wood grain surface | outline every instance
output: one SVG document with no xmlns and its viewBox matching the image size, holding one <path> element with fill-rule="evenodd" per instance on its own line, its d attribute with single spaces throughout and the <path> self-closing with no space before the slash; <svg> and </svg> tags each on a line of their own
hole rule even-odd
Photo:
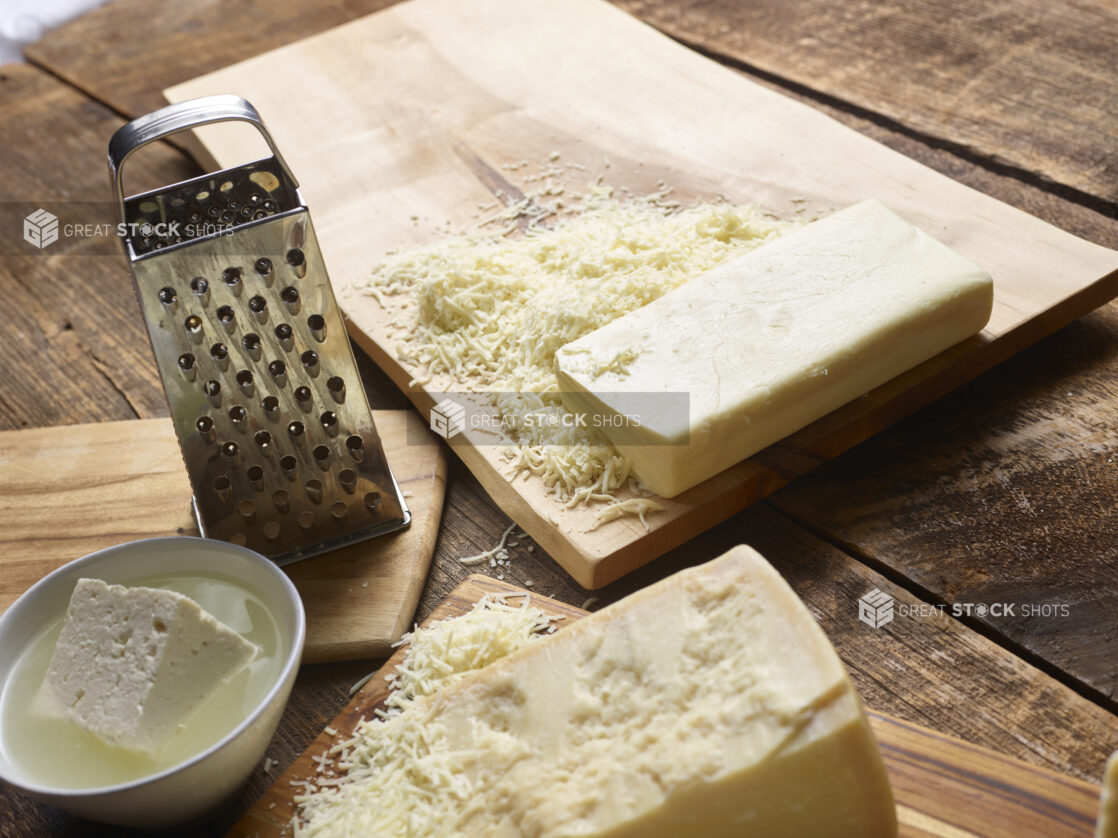
<svg viewBox="0 0 1118 838">
<path fill-rule="evenodd" d="M 0 612 L 35 582 L 66 562 L 102 548 L 132 540 L 178 534 L 198 535 L 189 504 L 190 488 L 171 423 L 167 418 L 0 432 L 0 470 L 6 477 L 0 485 Z M 409 528 L 332 552 L 326 560 L 309 559 L 284 568 L 301 594 L 307 617 L 304 663 L 385 656 L 410 625 L 430 563 L 442 509 L 445 480 L 445 452 L 413 411 L 374 411 L 374 419 L 394 473 L 413 515 Z"/>
<path fill-rule="evenodd" d="M 1083 838 L 1091 833 L 1100 790 L 1097 786 L 1017 761 L 946 735 L 878 713 L 871 713 L 871 724 L 879 742 L 897 804 L 901 838 L 932 836 L 973 836 L 977 838 Z M 294 798 L 303 792 L 301 784 L 320 777 L 318 761 L 334 746 L 347 740 L 362 719 L 372 718 L 377 709 L 382 709 L 390 691 L 387 678 L 401 663 L 406 652 L 402 647 L 388 660 L 299 757 L 276 780 L 227 834 L 227 838 L 277 838 L 289 832 L 289 825 L 297 810 Z M 483 595 L 527 596 L 534 606 L 559 618 L 558 631 L 587 612 L 484 576 L 471 576 L 455 589 L 430 615 L 424 624 L 466 614 Z"/>
<path fill-rule="evenodd" d="M 1112 709 L 1118 709 L 1118 420 L 1118 306 L 1110 305 L 1084 318 L 917 415 L 773 496 L 777 507 L 876 567 L 886 566 L 924 599 L 939 603 L 1014 604 L 1010 613 L 973 613 L 965 619 L 1002 642 L 1056 669 L 1080 690 L 1089 690 Z"/>
<path fill-rule="evenodd" d="M 639 194 L 650 194 L 663 180 L 683 202 L 699 197 L 756 203 L 787 218 L 802 209 L 808 218 L 873 196 L 988 269 L 995 278 L 995 310 L 981 338 L 960 345 L 687 493 L 663 502 L 665 511 L 649 517 L 650 531 L 632 517 L 595 527 L 595 508 L 561 508 L 536 479 L 510 480 L 503 446 L 486 430 L 466 430 L 451 446 L 508 514 L 528 531 L 585 587 L 601 587 L 724 518 L 1118 293 L 1118 253 L 1098 248 L 961 186 L 801 105 L 750 84 L 597 0 L 521 4 L 508 0 L 459 5 L 441 0 L 413 0 L 168 90 L 171 101 L 232 90 L 255 102 L 296 171 L 314 209 L 325 255 L 355 339 L 425 413 L 448 392 L 455 396 L 467 385 L 400 361 L 395 324 L 413 317 L 404 297 L 372 298 L 354 289 L 382 253 L 439 235 L 430 223 L 416 225 L 415 217 L 468 227 L 480 204 L 532 189 L 507 169 L 521 161 L 556 159 Z M 251 135 L 222 126 L 198 133 L 221 166 L 254 158 Z"/>
<path fill-rule="evenodd" d="M 602 605 L 742 539 L 764 549 L 822 621 L 868 702 L 876 708 L 1029 762 L 1097 781 L 1108 751 L 1118 745 L 1115 717 L 1095 703 L 1097 692 L 1059 683 L 1069 661 L 1051 667 L 999 632 L 946 617 L 941 626 L 911 619 L 874 632 L 856 621 L 851 600 L 875 585 L 891 584 L 913 605 L 936 598 L 904 575 L 915 565 L 934 567 L 950 590 L 984 573 L 985 556 L 956 548 L 946 562 L 935 538 L 907 540 L 904 555 L 889 548 L 869 552 L 814 525 L 811 515 L 835 512 L 868 462 L 883 483 L 899 486 L 894 472 L 937 474 L 949 440 L 926 446 L 921 432 L 868 441 L 824 471 L 835 491 L 795 510 L 797 524 L 765 502 L 595 594 Z M 163 103 L 161 89 L 319 30 L 318 20 L 334 22 L 372 9 L 357 2 L 317 4 L 313 13 L 296 0 L 210 0 L 154 7 L 140 0 L 117 0 L 51 33 L 28 53 L 43 68 L 0 67 L 0 191 L 3 202 L 35 202 L 45 194 L 95 201 L 105 196 L 104 146 L 122 114 L 132 117 Z M 77 293 L 90 287 L 121 302 L 97 307 L 97 322 L 106 334 L 143 334 L 128 287 L 127 268 L 119 253 L 91 259 L 46 253 L 29 260 L 0 259 L 0 296 L 6 309 L 0 333 L 16 355 L 0 354 L 0 424 L 15 428 L 137 416 L 129 402 L 163 412 L 153 365 L 142 352 L 105 353 L 92 365 L 88 348 L 100 338 L 78 307 L 96 304 Z M 1025 568 L 1108 555 L 1089 540 L 1101 502 L 1118 500 L 1113 481 L 1075 479 L 1092 468 L 1096 436 L 1031 439 L 1050 425 L 1037 409 L 1031 369 L 1011 364 L 995 368 L 954 403 L 953 427 L 980 428 L 986 423 L 987 389 L 998 396 L 1018 456 L 1027 451 L 1037 474 L 1053 475 L 1031 498 L 1036 528 L 1055 527 L 1067 536 L 1066 549 L 1049 553 L 1038 539 L 1021 542 L 1000 522 L 1006 503 L 990 505 L 966 490 L 971 472 L 946 470 L 940 483 L 921 483 L 944 503 L 928 505 L 929 516 L 953 515 L 974 534 L 997 530 Z M 1118 249 L 1118 204 L 1088 183 L 1087 196 L 1052 182 L 1048 176 L 1007 166 L 979 142 L 963 148 L 948 137 L 914 131 L 903 121 L 782 76 L 754 71 L 748 46 L 734 57 L 701 34 L 690 43 L 744 76 L 813 107 L 947 176 L 1100 245 Z M 459 460 L 451 457 L 443 523 L 417 615 L 424 618 L 470 571 L 455 559 L 491 547 L 509 522 Z M 1050 364 L 1042 382 L 1047 410 L 1056 417 L 1089 415 L 1100 404 L 1090 390 L 1113 364 L 1096 356 L 1099 316 L 1114 318 L 1114 305 L 1051 336 L 1034 350 Z M 348 687 L 372 668 L 368 661 L 304 666 L 268 756 L 282 768 L 302 752 L 349 700 Z M 1048 136 L 1047 114 L 1077 100 L 1108 96 L 1118 83 L 1118 66 L 1085 78 L 1072 61 L 1055 61 L 1046 85 L 1030 96 L 1030 85 L 999 75 L 991 101 L 1021 101 L 1022 135 L 1005 139 L 1032 152 L 1031 136 Z M 912 34 L 943 43 L 942 68 L 998 62 L 1015 45 L 994 26 L 959 54 L 954 22 L 989 6 L 959 7 L 937 19 L 909 0 L 887 0 L 874 6 L 884 15 L 924 15 L 924 29 Z M 0 836 L 119 836 L 120 831 L 83 822 L 0 787 Z M 511 577 L 576 606 L 589 596 L 537 546 L 530 554 L 524 545 L 515 549 Z M 198 173 L 198 166 L 173 149 L 160 145 L 131 162 L 147 185 Z M 261 764 L 238 801 L 189 836 L 220 835 L 275 778 Z M 954 115 L 951 91 L 924 85 L 894 104 L 910 113 Z M 403 394 L 359 352 L 364 386 L 378 408 L 406 406 Z M 736 16 L 748 8 L 707 5 L 710 31 L 740 29 Z M 1055 151 L 1070 170 L 1088 171 L 1091 151 L 1073 142 Z M 845 6 L 818 16 L 814 37 L 829 41 Z M 999 446 L 987 446 L 975 470 L 992 473 L 1006 453 Z M 1005 17 L 1036 14 L 1029 2 L 1002 2 Z M 1087 36 L 1104 44 L 1118 37 L 1114 25 L 1102 25 Z M 906 69 L 902 58 L 880 73 L 883 84 Z M 62 370 L 88 371 L 89 383 L 70 384 Z M 1057 15 L 1074 13 L 1074 3 L 1048 6 Z M 858 64 L 874 64 L 875 51 L 858 54 Z M 1066 25 L 1058 21 L 1047 36 L 1058 40 Z M 853 70 L 846 61 L 827 71 L 832 75 Z M 1044 654 L 1059 654 L 1058 644 L 1045 643 Z M 67 300 L 63 310 L 39 301 Z M 795 18 L 799 4 L 786 4 L 786 14 Z"/>
<path fill-rule="evenodd" d="M 1042 0 L 996 0 L 980 3 L 939 0 L 920 2 L 829 3 L 824 0 L 737 2 L 727 0 L 618 0 L 618 5 L 680 40 L 888 119 L 908 130 L 997 162 L 1111 201 L 1118 199 L 1118 163 L 1110 151 L 1118 140 L 1118 101 L 1100 80 L 1114 77 L 1112 44 L 1118 32 L 1118 8 L 1105 0 L 1049 2 Z"/>
<path fill-rule="evenodd" d="M 11 65 L 0 68 L 0 97 L 5 113 L 0 122 L 0 170 L 2 177 L 0 212 L 4 257 L 0 262 L 3 306 L 11 315 L 4 331 L 4 348 L 0 355 L 0 427 L 11 428 L 160 415 L 166 412 L 166 403 L 124 260 L 115 241 L 102 241 L 91 253 L 90 240 L 64 238 L 40 252 L 18 239 L 24 214 L 43 206 L 58 215 L 61 223 L 116 223 L 110 212 L 104 156 L 108 136 L 123 122 L 116 115 L 42 72 L 27 66 Z M 136 157 L 135 183 L 173 182 L 200 173 L 195 163 L 184 156 L 159 147 Z"/>
</svg>

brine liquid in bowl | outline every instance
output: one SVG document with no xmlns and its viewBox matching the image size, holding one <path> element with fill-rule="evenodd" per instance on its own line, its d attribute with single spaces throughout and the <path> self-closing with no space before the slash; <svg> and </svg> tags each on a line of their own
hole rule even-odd
<svg viewBox="0 0 1118 838">
<path fill-rule="evenodd" d="M 215 744 L 251 714 L 276 682 L 283 667 L 279 626 L 258 595 L 241 582 L 215 575 L 179 576 L 166 575 L 130 580 L 127 585 L 163 588 L 188 596 L 225 625 L 241 634 L 259 649 L 253 660 L 212 692 L 178 732 L 154 755 L 135 753 L 109 745 L 71 721 L 44 713 L 37 700 L 65 617 L 64 611 L 33 639 L 16 662 L 0 700 L 0 747 L 9 763 L 31 783 L 71 789 L 99 788 L 129 782 L 172 768 Z"/>
</svg>

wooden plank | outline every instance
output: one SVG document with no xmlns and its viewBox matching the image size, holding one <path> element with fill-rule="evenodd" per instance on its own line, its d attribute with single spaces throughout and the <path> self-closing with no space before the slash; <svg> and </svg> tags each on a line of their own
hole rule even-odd
<svg viewBox="0 0 1118 838">
<path fill-rule="evenodd" d="M 190 489 L 171 423 L 164 418 L 0 433 L 0 469 L 5 475 L 0 491 L 0 611 L 42 576 L 68 561 L 107 546 L 141 538 L 198 533 L 189 507 Z M 394 474 L 406 495 L 413 517 L 409 529 L 338 550 L 324 558 L 307 560 L 285 568 L 301 593 L 308 617 L 304 663 L 385 656 L 411 623 L 431 559 L 440 520 L 445 482 L 445 454 L 432 435 L 423 445 L 424 426 L 413 411 L 374 411 L 374 418 Z"/>
<path fill-rule="evenodd" d="M 1075 0 L 1053 3 L 1042 0 L 998 0 L 979 4 L 956 0 L 914 3 L 898 0 L 850 5 L 819 0 L 740 2 L 728 0 L 617 0 L 619 6 L 684 42 L 816 91 L 1003 165 L 1011 166 L 1112 202 L 1118 200 L 1118 165 L 1110 151 L 1118 140 L 1118 102 L 1112 94 L 1118 82 L 1118 68 L 1113 59 L 1113 45 L 1118 39 L 1118 9 L 1105 0 Z"/>
<path fill-rule="evenodd" d="M 64 24 L 25 49 L 25 56 L 120 113 L 133 118 L 163 106 L 161 91 L 169 86 L 332 27 L 388 6 L 396 0 L 324 0 L 310 4 L 296 0 L 245 0 L 231 4 L 222 0 L 196 0 L 188 5 L 162 4 L 156 9 L 140 0 L 116 0 Z M 174 142 L 194 154 L 201 149 L 186 136 Z"/>
<path fill-rule="evenodd" d="M 1118 80 L 1107 45 L 1118 36 L 1118 19 L 1109 4 L 1096 0 L 1048 4 L 1035 0 L 1011 0 L 977 5 L 951 0 L 923 3 L 885 2 L 851 7 L 810 0 L 791 4 L 774 0 L 744 4 L 723 0 L 615 0 L 619 6 L 667 33 L 712 54 L 759 69 L 858 108 L 871 110 L 912 130 L 955 144 L 971 155 L 1012 165 L 1110 200 L 1118 199 L 1118 169 L 1107 154 L 1118 132 L 1118 109 L 1109 93 Z M 55 30 L 27 49 L 27 57 L 123 113 L 135 116 L 160 106 L 159 90 L 385 7 L 389 0 L 319 3 L 312 8 L 291 0 L 229 4 L 212 0 L 152 9 L 142 0 L 118 0 Z M 89 43 L 103 44 L 105 49 L 87 50 Z"/>
<path fill-rule="evenodd" d="M 603 585 L 870 435 L 1110 297 L 1118 290 L 1118 257 L 972 192 L 845 129 L 817 113 L 741 79 L 597 2 L 445 4 L 432 0 L 415 0 L 173 89 L 172 99 L 234 89 L 257 103 L 299 175 L 313 207 L 328 263 L 358 343 L 403 387 L 423 372 L 399 362 L 390 325 L 402 312 L 347 289 L 382 252 L 432 237 L 436 219 L 464 226 L 493 189 L 510 193 L 524 184 L 502 181 L 501 165 L 546 157 L 550 149 L 594 175 L 610 159 L 609 181 L 647 194 L 661 178 L 683 199 L 723 193 L 791 216 L 800 205 L 814 215 L 873 195 L 991 270 L 997 283 L 995 313 L 986 332 L 671 502 L 647 533 L 631 518 L 591 531 L 594 509 L 559 510 L 536 481 L 508 483 L 499 446 L 484 434 L 454 448 L 499 503 L 587 588 Z M 202 139 L 224 165 L 250 156 L 242 133 L 219 128 L 202 132 Z M 434 404 L 433 392 L 458 390 L 454 383 L 436 379 L 408 393 L 424 413 Z M 431 219 L 430 226 L 414 224 L 412 215 Z M 328 142 L 318 126 L 332 124 Z M 486 22 L 501 19 L 500 33 Z"/>
<path fill-rule="evenodd" d="M 3 325 L 4 350 L 0 355 L 0 380 L 5 381 L 0 401 L 0 429 L 165 414 L 166 404 L 123 257 L 115 238 L 83 239 L 65 237 L 39 251 L 21 239 L 23 216 L 40 206 L 58 216 L 61 224 L 113 224 L 104 154 L 109 137 L 123 120 L 40 70 L 24 65 L 9 65 L 0 69 L 4 119 L 0 120 L 0 169 L 4 174 L 4 201 L 0 205 L 0 295 L 10 316 Z M 161 145 L 136 156 L 133 183 L 169 183 L 199 173 L 195 164 L 182 154 Z"/>
<path fill-rule="evenodd" d="M 1118 305 L 1111 304 L 1085 317 L 960 390 L 774 496 L 775 505 L 858 556 L 887 564 L 918 587 L 934 603 L 1013 604 L 1013 613 L 976 613 L 970 618 L 986 632 L 1045 661 L 1118 708 L 1118 632 L 1118 484 L 1115 461 L 1118 420 L 1118 388 L 1113 371 L 1118 360 Z"/>
<path fill-rule="evenodd" d="M 1052 838 L 1090 835 L 1099 794 L 1098 786 L 1002 756 L 955 738 L 875 712 L 870 720 L 880 744 L 898 806 L 901 836 L 908 838 L 930 835 L 973 836 L 977 838 Z M 233 837 L 281 836 L 296 812 L 293 798 L 303 790 L 290 784 L 318 777 L 315 759 L 346 739 L 362 718 L 370 718 L 390 694 L 386 677 L 396 670 L 406 650 L 398 650 L 329 725 L 335 733 L 322 732 L 226 835 Z M 425 622 L 462 615 L 484 594 L 516 594 L 529 596 L 534 605 L 547 613 L 565 618 L 559 629 L 586 613 L 487 577 L 471 576 L 451 593 Z"/>
</svg>

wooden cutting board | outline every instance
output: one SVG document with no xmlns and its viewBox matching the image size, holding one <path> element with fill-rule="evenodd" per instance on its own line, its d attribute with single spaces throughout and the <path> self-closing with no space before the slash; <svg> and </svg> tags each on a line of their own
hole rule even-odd
<svg viewBox="0 0 1118 838">
<path fill-rule="evenodd" d="M 925 728 L 881 714 L 870 713 L 871 724 L 882 750 L 896 800 L 902 838 L 1090 838 L 1098 805 L 1099 787 L 1055 772 L 1030 765 Z M 399 649 L 330 724 L 337 736 L 324 732 L 284 772 L 227 835 L 231 838 L 279 838 L 295 812 L 293 797 L 303 789 L 290 783 L 314 777 L 318 765 L 313 759 L 346 738 L 362 717 L 371 717 L 373 710 L 382 705 L 388 693 L 386 676 L 396 670 L 405 650 Z M 560 628 L 587 613 L 485 576 L 473 575 L 456 588 L 432 613 L 425 623 L 467 613 L 484 593 L 528 595 L 533 604 L 549 614 L 565 616 Z"/>
<path fill-rule="evenodd" d="M 668 550 L 959 385 L 1118 294 L 1118 253 L 1090 244 L 951 180 L 668 39 L 600 0 L 410 0 L 392 8 L 167 90 L 172 101 L 213 93 L 240 93 L 256 104 L 296 173 L 314 212 L 322 249 L 355 340 L 404 388 L 425 416 L 435 402 L 431 392 L 407 384 L 421 372 L 399 362 L 390 324 L 401 315 L 397 298 L 387 298 L 387 308 L 351 288 L 386 251 L 432 240 L 446 220 L 455 228 L 476 223 L 479 207 L 533 188 L 524 178 L 555 155 L 572 190 L 601 175 L 608 183 L 647 195 L 663 180 L 681 201 L 724 195 L 737 202 L 755 202 L 783 217 L 812 217 L 873 197 L 987 268 L 996 280 L 993 318 L 985 331 L 677 498 L 650 519 L 650 532 L 630 517 L 590 531 L 594 510 L 562 510 L 535 480 L 509 482 L 500 447 L 484 434 L 455 436 L 453 448 L 505 511 L 586 587 L 599 587 Z M 244 126 L 217 126 L 198 133 L 217 161 L 227 166 L 265 153 Z M 428 390 L 447 390 L 437 379 Z"/>
<path fill-rule="evenodd" d="M 170 419 L 149 419 L 0 432 L 0 613 L 37 580 L 64 563 L 99 549 L 137 539 L 179 534 L 198 535 L 189 504 L 190 488 Z M 303 663 L 384 657 L 411 623 L 433 554 L 443 503 L 446 464 L 443 449 L 431 435 L 424 444 L 424 424 L 412 410 L 372 412 L 389 461 L 414 517 L 408 529 L 285 567 L 302 596 L 308 621 Z"/>
</svg>

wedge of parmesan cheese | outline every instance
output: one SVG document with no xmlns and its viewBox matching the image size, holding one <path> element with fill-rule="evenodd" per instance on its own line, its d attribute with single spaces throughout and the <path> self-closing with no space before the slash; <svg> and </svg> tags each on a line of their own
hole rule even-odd
<svg viewBox="0 0 1118 838">
<path fill-rule="evenodd" d="M 774 240 L 559 349 L 555 354 L 560 391 L 567 410 L 590 416 L 647 487 L 666 498 L 677 495 L 979 331 L 991 316 L 993 279 L 977 265 L 896 216 L 881 203 L 871 199 Z M 688 394 L 689 411 L 665 395 L 660 410 L 651 394 Z"/>
<path fill-rule="evenodd" d="M 742 546 L 705 565 L 675 575 L 460 679 L 383 722 L 365 722 L 338 762 L 348 776 L 303 798 L 295 835 L 496 836 L 500 838 L 720 838 L 745 835 L 826 838 L 876 838 L 896 835 L 895 809 L 880 755 L 846 671 L 817 623 L 776 571 L 754 550 Z"/>
<path fill-rule="evenodd" d="M 256 647 L 184 595 L 164 589 L 111 585 L 99 579 L 80 579 L 75 587 L 41 692 L 42 709 L 68 719 L 114 746 L 139 752 L 156 753 L 215 689 L 255 657 Z"/>
</svg>

